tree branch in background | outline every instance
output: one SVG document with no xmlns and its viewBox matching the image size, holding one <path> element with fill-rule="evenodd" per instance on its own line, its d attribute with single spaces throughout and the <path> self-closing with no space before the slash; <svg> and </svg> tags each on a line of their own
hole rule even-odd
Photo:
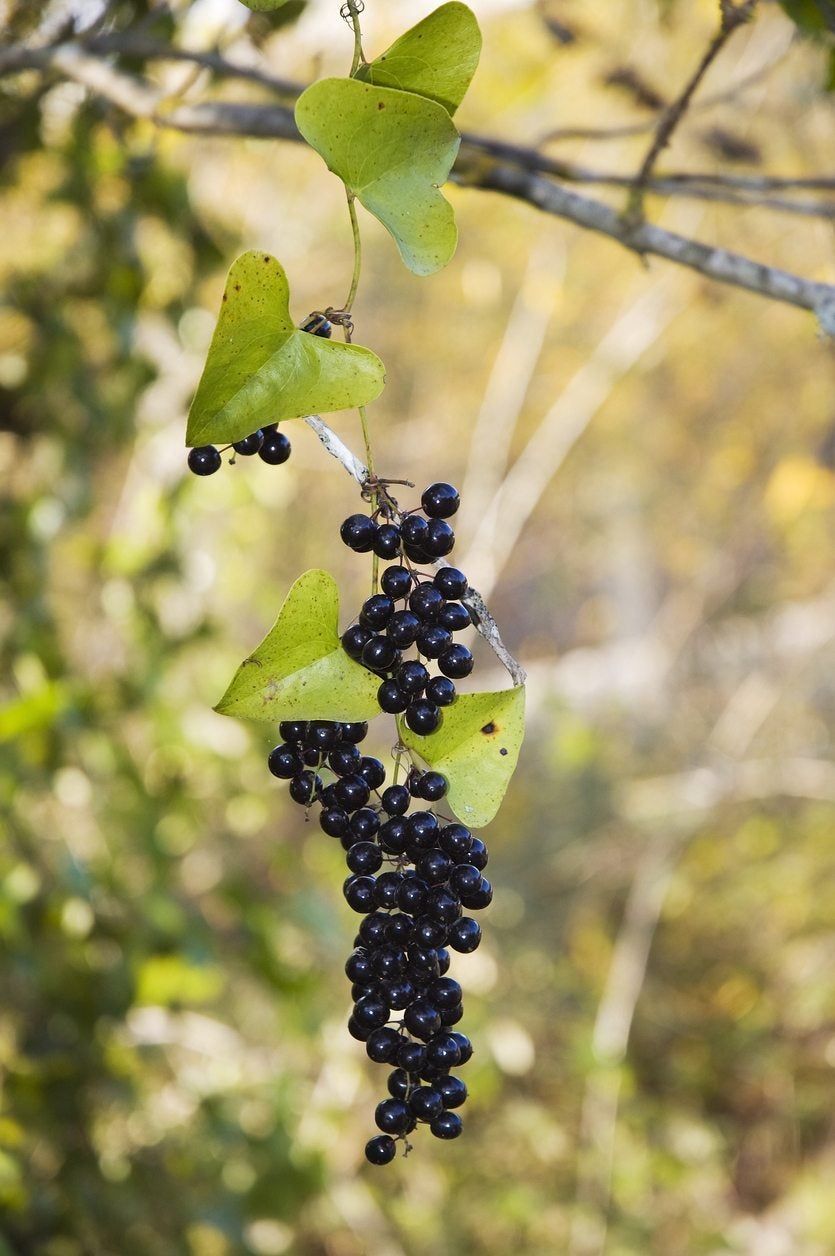
<svg viewBox="0 0 835 1256">
<path fill-rule="evenodd" d="M 696 271 L 717 282 L 802 308 L 816 315 L 825 334 L 835 334 L 835 285 L 815 282 L 721 248 L 716 248 L 645 223 L 634 228 L 606 204 L 563 188 L 550 177 L 629 186 L 635 182 L 627 177 L 583 170 L 549 158 L 535 150 L 484 137 L 465 135 L 452 177 L 458 183 L 511 196 L 555 216 L 612 239 L 640 255 L 654 255 Z M 300 141 L 291 108 L 285 105 L 208 101 L 167 106 L 163 94 L 146 81 L 124 73 L 76 42 L 41 48 L 12 47 L 0 50 L 0 74 L 28 69 L 55 70 L 133 116 L 152 120 L 156 125 L 192 134 L 230 135 Z M 835 188 L 835 179 L 722 178 L 710 175 L 667 175 L 647 182 L 646 189 L 684 194 L 706 184 L 748 189 Z M 280 80 L 270 81 L 275 90 L 295 94 L 296 85 Z M 212 57 L 211 70 L 220 73 L 219 59 Z M 153 57 L 163 55 L 155 47 Z M 805 205 L 798 212 L 810 212 Z"/>
</svg>

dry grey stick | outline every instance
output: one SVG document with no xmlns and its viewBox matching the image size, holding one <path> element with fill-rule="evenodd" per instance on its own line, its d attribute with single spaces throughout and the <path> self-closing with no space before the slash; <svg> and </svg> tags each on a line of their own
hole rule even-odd
<svg viewBox="0 0 835 1256">
<path fill-rule="evenodd" d="M 509 674 L 515 686 L 525 685 L 526 671 L 505 646 L 497 624 L 478 590 L 470 587 L 466 595 L 461 599 L 468 607 L 474 620 L 474 626 L 481 636 L 486 640 Z M 364 487 L 369 480 L 368 469 L 319 416 L 307 416 L 304 421 L 313 430 L 328 453 L 335 458 L 359 485 Z M 440 567 L 449 565 L 442 559 L 433 564 Z"/>
</svg>

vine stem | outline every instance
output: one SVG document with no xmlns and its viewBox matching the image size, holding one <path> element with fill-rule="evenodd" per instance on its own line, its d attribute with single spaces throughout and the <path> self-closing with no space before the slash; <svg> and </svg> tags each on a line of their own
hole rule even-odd
<svg viewBox="0 0 835 1256">
<path fill-rule="evenodd" d="M 352 277 L 349 292 L 343 307 L 345 311 L 350 312 L 357 294 L 362 266 L 362 244 L 355 202 L 355 194 L 345 186 L 352 233 L 354 252 L 354 261 Z"/>
<path fill-rule="evenodd" d="M 351 77 L 355 74 L 357 70 L 365 60 L 362 49 L 359 13 L 356 8 L 355 0 L 347 0 L 347 8 L 350 18 L 354 36 L 354 50 L 350 73 Z"/>
</svg>

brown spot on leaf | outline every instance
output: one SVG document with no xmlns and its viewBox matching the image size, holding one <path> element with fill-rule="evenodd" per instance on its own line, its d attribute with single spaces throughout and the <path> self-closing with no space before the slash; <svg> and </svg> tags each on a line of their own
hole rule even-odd
<svg viewBox="0 0 835 1256">
<path fill-rule="evenodd" d="M 381 101 L 379 101 L 377 105 L 378 110 L 384 110 L 386 106 L 385 107 L 385 102 Z"/>
<path fill-rule="evenodd" d="M 234 286 L 234 290 L 237 292 L 241 292 L 241 285 L 236 283 Z"/>
<path fill-rule="evenodd" d="M 227 301 L 228 297 L 228 293 L 224 291 L 223 295 L 222 296 L 222 301 Z"/>
<path fill-rule="evenodd" d="M 269 255 L 264 255 L 263 259 L 265 263 L 269 263 L 271 259 Z"/>
<path fill-rule="evenodd" d="M 485 735 L 491 735 L 497 731 L 496 724 L 492 721 L 482 727 L 480 731 Z"/>
<path fill-rule="evenodd" d="M 500 755 L 505 756 L 509 753 L 508 752 L 507 748 L 502 747 L 500 750 Z"/>
</svg>

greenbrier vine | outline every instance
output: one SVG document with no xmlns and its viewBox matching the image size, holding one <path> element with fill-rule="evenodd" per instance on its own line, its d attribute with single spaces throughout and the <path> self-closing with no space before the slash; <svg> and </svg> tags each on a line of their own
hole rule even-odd
<svg viewBox="0 0 835 1256">
<path fill-rule="evenodd" d="M 489 905 L 494 891 L 484 874 L 488 849 L 473 832 L 495 817 L 513 772 L 524 732 L 524 674 L 504 648 L 493 619 L 462 571 L 446 562 L 456 541 L 451 523 L 461 504 L 455 487 L 440 481 L 423 490 L 418 506 L 402 506 L 398 498 L 409 480 L 382 478 L 376 469 L 367 408 L 385 387 L 385 367 L 373 351 L 354 342 L 353 314 L 363 264 L 358 202 L 388 229 L 407 268 L 427 276 L 450 262 L 458 239 L 453 210 L 439 189 L 448 177 L 460 140 L 452 119 L 477 66 L 481 40 L 475 17 L 463 3 L 446 3 L 371 62 L 363 54 L 360 0 L 347 0 L 340 11 L 354 33 L 350 76 L 321 80 L 301 94 L 295 112 L 300 133 L 344 184 L 355 256 L 345 304 L 312 312 L 297 326 L 290 314 L 290 286 L 281 264 L 268 253 L 246 252 L 230 268 L 215 332 L 188 419 L 189 466 L 199 475 L 213 474 L 221 466 L 223 447 L 270 462 L 286 461 L 290 446 L 279 424 L 306 417 L 327 449 L 356 477 L 367 510 L 344 519 L 339 534 L 351 551 L 371 556 L 371 590 L 357 617 L 341 632 L 337 583 L 325 570 L 307 571 L 293 583 L 271 631 L 237 671 L 216 710 L 278 726 L 281 742 L 269 753 L 268 768 L 346 853 L 345 900 L 362 918 L 346 968 L 354 1001 L 348 1028 L 372 1060 L 389 1065 L 388 1094 L 374 1112 L 379 1132 L 365 1146 L 371 1164 L 389 1163 L 420 1122 L 441 1140 L 457 1138 L 467 1087 L 456 1072 L 472 1055 L 472 1043 L 456 1028 L 463 1014 L 461 986 L 448 972 L 451 951 L 470 952 L 479 945 L 482 929 L 471 914 Z M 512 689 L 459 694 L 457 685 L 474 670 L 473 654 L 456 636 L 476 626 L 511 672 Z M 364 467 L 315 414 L 356 409 L 366 452 Z M 372 719 L 383 713 L 396 717 L 391 782 L 383 761 L 361 751 Z M 278 7 L 283 0 L 252 0 L 252 8 Z"/>
</svg>

